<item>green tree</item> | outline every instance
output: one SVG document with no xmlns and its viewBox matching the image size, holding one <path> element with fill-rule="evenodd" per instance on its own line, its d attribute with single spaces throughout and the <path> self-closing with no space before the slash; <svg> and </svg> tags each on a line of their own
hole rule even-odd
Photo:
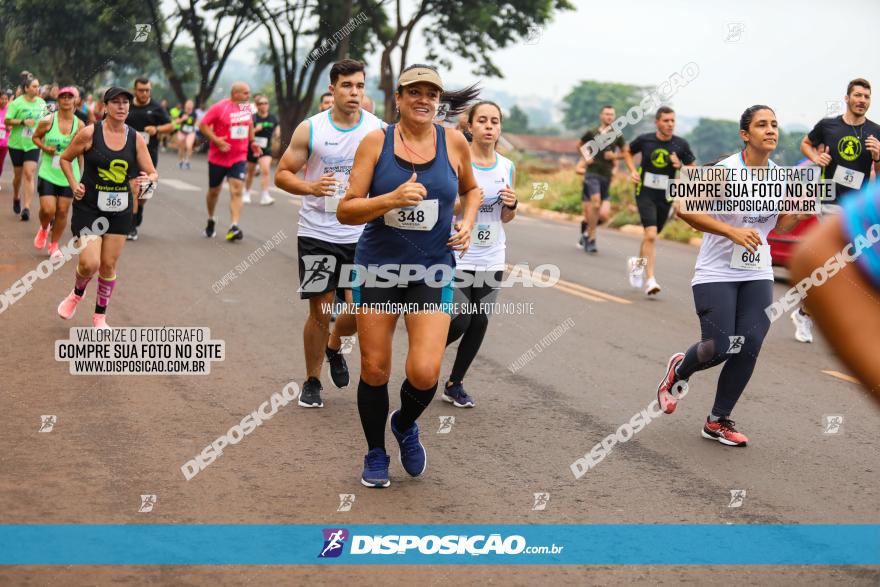
<svg viewBox="0 0 880 587">
<path fill-rule="evenodd" d="M 773 161 L 780 165 L 789 166 L 793 166 L 803 159 L 804 157 L 800 150 L 800 145 L 807 131 L 800 131 L 786 132 L 780 129 L 779 134 L 779 140 L 776 149 L 771 157 Z"/>
<path fill-rule="evenodd" d="M 1 58 L 5 72 L 2 77 L 18 82 L 18 72 L 25 67 L 44 81 L 80 85 L 90 90 L 97 77 L 115 67 L 135 64 L 145 59 L 149 51 L 148 44 L 136 41 L 136 24 L 151 22 L 143 6 L 135 2 L 107 3 L 96 0 L 84 0 L 73 2 L 62 0 L 0 0 L 0 11 L 3 15 Z"/>
<path fill-rule="evenodd" d="M 513 105 L 509 114 L 503 121 L 503 125 L 504 131 L 516 134 L 519 133 L 529 133 L 529 122 L 528 117 L 525 112 L 516 105 Z"/>
<path fill-rule="evenodd" d="M 739 136 L 739 125 L 735 121 L 701 118 L 695 128 L 685 136 L 691 147 L 698 162 L 704 164 L 720 157 L 740 151 L 744 145 Z"/>
<path fill-rule="evenodd" d="M 449 68 L 452 63 L 442 54 L 453 54 L 465 58 L 474 64 L 473 74 L 491 77 L 502 77 L 502 73 L 490 58 L 493 53 L 520 39 L 536 40 L 542 26 L 550 21 L 556 11 L 571 10 L 575 7 L 567 0 L 418 0 L 414 3 L 397 0 L 369 0 L 366 12 L 371 19 L 371 26 L 381 47 L 380 66 L 380 88 L 384 95 L 385 120 L 391 122 L 394 111 L 394 95 L 398 73 L 408 65 L 408 52 L 417 26 L 427 43 L 427 61 Z M 408 14 L 404 14 L 404 3 L 412 8 Z"/>
<path fill-rule="evenodd" d="M 342 40 L 348 38 L 350 51 L 345 55 L 361 59 L 371 48 L 369 27 L 360 23 L 343 35 L 343 27 L 352 27 L 366 5 L 356 1 L 349 8 L 350 0 L 285 0 L 279 3 L 262 0 L 256 3 L 255 16 L 261 27 L 266 46 L 261 60 L 272 68 L 274 94 L 281 130 L 281 147 L 286 149 L 295 128 L 307 115 L 317 94 L 321 92 L 327 83 L 326 72 L 331 63 L 338 59 Z M 349 20 L 342 20 L 346 13 L 357 15 Z"/>
<path fill-rule="evenodd" d="M 157 52 L 169 84 L 180 102 L 187 98 L 184 75 L 178 71 L 174 56 L 185 34 L 189 37 L 196 59 L 198 90 L 194 98 L 197 105 L 205 105 L 216 87 L 226 63 L 233 51 L 260 27 L 256 17 L 255 1 L 249 0 L 192 0 L 176 2 L 174 10 L 169 14 L 163 14 L 161 0 L 147 0 L 143 3 L 156 24 L 152 39 L 153 46 Z"/>
<path fill-rule="evenodd" d="M 625 84 L 585 80 L 580 82 L 563 98 L 564 122 L 565 126 L 570 129 L 580 129 L 597 125 L 600 112 L 603 106 L 610 105 L 614 107 L 618 116 L 625 114 L 631 107 L 638 105 L 648 88 Z M 635 129 L 630 129 L 629 134 Z"/>
</svg>

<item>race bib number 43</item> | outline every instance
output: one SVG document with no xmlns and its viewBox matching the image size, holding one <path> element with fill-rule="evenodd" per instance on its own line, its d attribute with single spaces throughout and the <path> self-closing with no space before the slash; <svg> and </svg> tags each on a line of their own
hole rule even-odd
<svg viewBox="0 0 880 587">
<path fill-rule="evenodd" d="M 731 268 L 755 271 L 770 268 L 771 266 L 771 259 L 770 246 L 765 244 L 758 246 L 755 252 L 751 252 L 741 245 L 734 244 L 730 265 Z"/>
<path fill-rule="evenodd" d="M 439 200 L 434 199 L 432 200 L 424 200 L 415 206 L 394 209 L 385 213 L 384 217 L 386 225 L 401 229 L 407 230 L 428 231 L 432 229 L 438 220 L 439 210 Z"/>
<path fill-rule="evenodd" d="M 864 173 L 860 172 L 838 165 L 833 176 L 833 181 L 837 183 L 853 189 L 860 189 L 864 179 Z"/>
<path fill-rule="evenodd" d="M 648 188 L 656 189 L 665 191 L 668 187 L 669 177 L 665 175 L 650 173 L 652 172 L 645 172 L 644 177 L 644 186 Z"/>
</svg>

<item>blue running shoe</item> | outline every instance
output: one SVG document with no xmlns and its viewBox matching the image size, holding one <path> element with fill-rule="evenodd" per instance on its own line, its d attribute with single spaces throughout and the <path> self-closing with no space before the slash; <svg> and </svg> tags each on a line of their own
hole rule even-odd
<svg viewBox="0 0 880 587">
<path fill-rule="evenodd" d="M 361 482 L 364 486 L 378 488 L 384 488 L 390 485 L 389 475 L 388 471 L 390 462 L 390 458 L 382 448 L 374 448 L 368 452 L 364 459 L 364 469 L 362 475 Z"/>
<path fill-rule="evenodd" d="M 419 439 L 419 429 L 417 423 L 413 423 L 412 427 L 408 430 L 402 433 L 396 428 L 396 422 L 401 410 L 397 410 L 391 414 L 390 421 L 391 430 L 400 446 L 399 459 L 404 468 L 408 474 L 414 477 L 418 477 L 425 471 L 427 464 L 427 457 L 425 449 Z"/>
<path fill-rule="evenodd" d="M 445 386 L 444 391 L 441 396 L 441 400 L 451 403 L 456 407 L 461 408 L 471 408 L 475 406 L 474 400 L 465 390 L 461 382 Z"/>
</svg>

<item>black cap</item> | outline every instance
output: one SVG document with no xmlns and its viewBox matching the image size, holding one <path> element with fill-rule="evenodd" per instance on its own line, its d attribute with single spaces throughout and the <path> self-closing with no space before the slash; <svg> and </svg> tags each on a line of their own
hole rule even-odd
<svg viewBox="0 0 880 587">
<path fill-rule="evenodd" d="M 104 94 L 103 98 L 103 102 L 107 103 L 111 100 L 120 95 L 126 95 L 130 102 L 135 98 L 131 92 L 123 88 L 114 86 L 109 88 Z"/>
</svg>

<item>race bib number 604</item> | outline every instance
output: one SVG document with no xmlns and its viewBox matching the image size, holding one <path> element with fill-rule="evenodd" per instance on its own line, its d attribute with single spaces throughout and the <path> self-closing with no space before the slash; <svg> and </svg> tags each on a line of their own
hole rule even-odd
<svg viewBox="0 0 880 587">
<path fill-rule="evenodd" d="M 730 265 L 731 268 L 756 271 L 769 268 L 771 267 L 771 259 L 770 246 L 766 244 L 758 245 L 756 252 L 751 252 L 742 245 L 734 244 Z"/>
</svg>

